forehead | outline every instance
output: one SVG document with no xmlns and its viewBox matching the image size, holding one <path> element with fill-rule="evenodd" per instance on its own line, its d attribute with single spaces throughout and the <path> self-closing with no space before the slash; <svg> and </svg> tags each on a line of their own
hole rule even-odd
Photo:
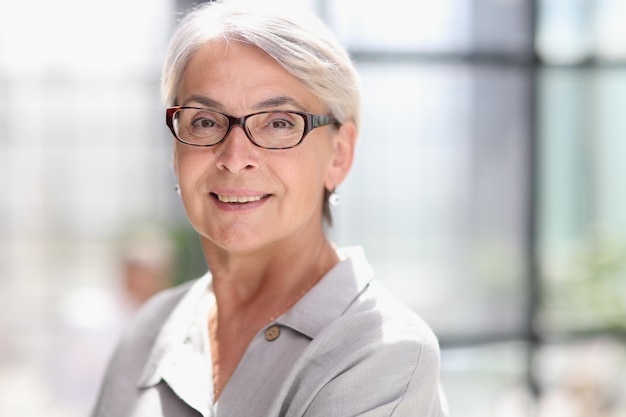
<svg viewBox="0 0 626 417">
<path fill-rule="evenodd" d="M 290 73 L 271 57 L 258 47 L 238 41 L 214 40 L 204 45 L 193 55 L 184 71 L 178 97 L 179 104 L 184 104 L 194 97 L 205 97 L 219 104 L 226 111 L 247 111 L 261 103 L 270 101 L 274 97 L 289 97 L 301 105 L 303 110 L 318 111 L 322 108 L 321 101 L 312 93 L 305 86 L 300 80 Z"/>
</svg>

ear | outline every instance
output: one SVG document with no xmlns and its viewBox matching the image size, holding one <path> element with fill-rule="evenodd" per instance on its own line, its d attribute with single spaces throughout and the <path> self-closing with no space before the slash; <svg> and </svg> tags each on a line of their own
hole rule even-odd
<svg viewBox="0 0 626 417">
<path fill-rule="evenodd" d="M 340 127 L 333 137 L 333 153 L 325 180 L 325 186 L 327 190 L 332 190 L 343 182 L 349 172 L 353 162 L 355 149 L 357 138 L 357 129 L 355 123 L 351 121 L 345 121 Z"/>
</svg>

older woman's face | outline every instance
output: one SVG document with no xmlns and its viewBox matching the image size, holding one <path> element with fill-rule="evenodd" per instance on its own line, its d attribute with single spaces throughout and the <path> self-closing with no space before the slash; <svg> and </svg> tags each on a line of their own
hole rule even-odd
<svg viewBox="0 0 626 417">
<path fill-rule="evenodd" d="M 234 127 L 224 142 L 211 147 L 195 147 L 176 142 L 174 151 L 175 165 L 184 205 L 191 222 L 205 242 L 230 252 L 259 250 L 281 242 L 306 244 L 306 240 L 318 237 L 321 230 L 321 213 L 323 190 L 339 184 L 347 173 L 352 159 L 353 141 L 345 140 L 349 136 L 329 125 L 312 130 L 298 147 L 284 150 L 269 150 L 260 148 L 251 143 L 241 128 Z M 305 88 L 303 84 L 258 48 L 237 42 L 214 41 L 195 54 L 185 71 L 178 96 L 178 105 L 205 107 L 238 117 L 264 110 L 294 110 L 322 114 L 328 114 L 320 100 Z"/>
</svg>

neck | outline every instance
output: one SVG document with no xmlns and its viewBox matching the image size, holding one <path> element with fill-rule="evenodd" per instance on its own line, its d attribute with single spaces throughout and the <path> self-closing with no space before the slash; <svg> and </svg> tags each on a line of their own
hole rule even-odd
<svg viewBox="0 0 626 417">
<path fill-rule="evenodd" d="M 300 237 L 294 241 L 283 242 L 253 253 L 231 253 L 217 248 L 209 242 L 203 241 L 206 258 L 211 268 L 213 288 L 216 299 L 215 307 L 210 311 L 208 323 L 213 363 L 214 393 L 216 399 L 236 368 L 248 345 L 258 331 L 288 310 L 330 270 L 340 260 L 322 232 L 318 239 L 304 239 Z"/>
<path fill-rule="evenodd" d="M 251 317 L 264 317 L 260 327 L 286 311 L 324 276 L 339 260 L 334 250 L 323 234 L 317 239 L 305 241 L 299 240 L 278 243 L 262 250 L 251 253 L 230 253 L 212 246 L 210 242 L 203 242 L 205 252 L 213 277 L 213 288 L 216 298 L 220 323 L 240 321 L 252 324 Z"/>
</svg>

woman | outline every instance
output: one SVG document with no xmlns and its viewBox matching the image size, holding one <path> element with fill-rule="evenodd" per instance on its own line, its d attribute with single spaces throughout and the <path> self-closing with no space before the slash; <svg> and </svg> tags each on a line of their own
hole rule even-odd
<svg viewBox="0 0 626 417">
<path fill-rule="evenodd" d="M 373 273 L 359 250 L 336 250 L 325 236 L 323 222 L 330 222 L 329 201 L 350 170 L 357 137 L 359 98 L 356 73 L 348 56 L 329 31 L 314 17 L 239 8 L 237 4 L 208 4 L 185 17 L 172 39 L 163 74 L 163 94 L 167 106 L 167 123 L 174 135 L 174 167 L 186 212 L 201 241 L 210 272 L 200 279 L 152 298 L 129 327 L 110 364 L 93 416 L 238 416 L 444 416 L 444 401 L 439 389 L 439 352 L 437 342 L 427 325 L 374 282 Z"/>
</svg>

